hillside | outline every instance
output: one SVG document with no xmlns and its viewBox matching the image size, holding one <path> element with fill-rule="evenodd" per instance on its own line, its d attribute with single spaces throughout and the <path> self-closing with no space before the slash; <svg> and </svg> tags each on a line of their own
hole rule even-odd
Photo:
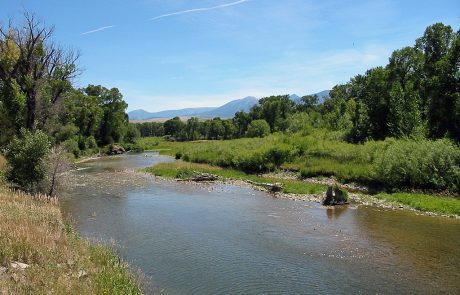
<svg viewBox="0 0 460 295">
<path fill-rule="evenodd" d="M 222 118 L 233 118 L 236 112 L 241 111 L 248 112 L 252 107 L 258 103 L 258 99 L 255 97 L 249 96 L 244 98 L 231 101 L 219 107 L 188 108 L 177 110 L 169 110 L 151 113 L 141 109 L 129 112 L 128 115 L 130 120 L 138 121 L 156 119 L 169 119 L 175 117 L 188 117 L 211 118 L 219 117 Z M 319 97 L 319 103 L 324 102 L 324 99 L 329 96 L 329 90 L 325 90 L 315 94 Z M 295 102 L 299 104 L 301 97 L 293 93 L 290 97 Z"/>
<path fill-rule="evenodd" d="M 250 96 L 245 98 L 232 101 L 222 106 L 212 110 L 199 114 L 200 117 L 207 117 L 212 118 L 216 117 L 225 118 L 233 118 L 236 112 L 240 111 L 249 112 L 251 107 L 258 103 L 258 99 Z"/>
<path fill-rule="evenodd" d="M 130 120 L 142 120 L 162 118 L 172 118 L 177 116 L 180 117 L 187 117 L 196 116 L 204 112 L 212 111 L 216 108 L 212 107 L 202 107 L 200 108 L 188 108 L 176 110 L 168 110 L 157 112 L 151 113 L 141 109 L 132 111 L 128 113 Z"/>
</svg>

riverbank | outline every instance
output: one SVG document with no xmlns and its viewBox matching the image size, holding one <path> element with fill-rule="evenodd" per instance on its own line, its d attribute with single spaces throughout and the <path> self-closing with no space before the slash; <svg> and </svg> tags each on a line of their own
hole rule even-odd
<svg viewBox="0 0 460 295">
<path fill-rule="evenodd" d="M 311 182 L 295 178 L 291 175 L 283 177 L 279 174 L 256 175 L 252 174 L 247 174 L 241 171 L 213 166 L 206 164 L 202 164 L 179 161 L 171 163 L 163 163 L 144 169 L 143 171 L 163 178 L 181 180 L 189 178 L 194 172 L 203 173 L 209 173 L 219 176 L 222 181 L 230 181 L 236 184 L 244 184 L 260 190 L 265 190 L 264 184 L 277 184 L 282 187 L 281 191 L 274 193 L 274 197 L 284 198 L 293 200 L 319 202 L 323 199 L 327 186 L 320 181 Z M 349 200 L 360 204 L 376 206 L 384 208 L 399 209 L 406 209 L 416 211 L 421 214 L 460 218 L 460 200 L 456 198 L 416 193 L 396 193 L 390 194 L 382 193 L 374 195 L 362 193 L 348 193 Z M 346 189 L 347 186 L 341 186 Z"/>
<path fill-rule="evenodd" d="M 5 294 L 45 294 L 49 293 L 60 294 L 142 294 L 139 285 L 129 271 L 128 265 L 122 261 L 110 250 L 104 246 L 91 244 L 79 236 L 73 229 L 71 225 L 64 222 L 57 199 L 41 196 L 33 196 L 25 193 L 13 191 L 0 186 L 0 290 Z"/>
</svg>

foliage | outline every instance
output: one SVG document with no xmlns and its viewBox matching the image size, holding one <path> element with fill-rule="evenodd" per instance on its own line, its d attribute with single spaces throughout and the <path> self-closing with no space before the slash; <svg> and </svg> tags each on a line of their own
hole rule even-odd
<svg viewBox="0 0 460 295">
<path fill-rule="evenodd" d="M 155 122 L 144 122 L 142 123 L 136 123 L 135 125 L 138 129 L 140 132 L 140 136 L 143 137 L 160 137 L 165 135 L 163 123 Z"/>
<path fill-rule="evenodd" d="M 15 27 L 11 21 L 8 27 L 0 26 L 0 80 L 10 88 L 10 95 L 3 96 L 6 108 L 8 104 L 18 104 L 22 107 L 18 110 L 21 118 L 16 117 L 13 123 L 21 125 L 29 130 L 33 130 L 45 126 L 46 122 L 56 115 L 54 108 L 58 106 L 67 92 L 71 89 L 71 80 L 79 73 L 76 65 L 79 55 L 73 51 L 61 49 L 52 42 L 53 29 L 43 26 L 32 14 L 24 13 L 25 24 Z"/>
<path fill-rule="evenodd" d="M 250 123 L 249 125 L 246 133 L 247 137 L 263 137 L 267 136 L 270 132 L 270 127 L 268 123 L 264 120 L 262 119 L 258 119 L 260 120 L 255 120 Z"/>
<path fill-rule="evenodd" d="M 221 167 L 228 167 L 248 172 L 261 172 L 280 168 L 298 171 L 301 178 L 328 176 L 333 176 L 342 181 L 382 186 L 391 190 L 413 188 L 441 191 L 447 190 L 458 193 L 458 172 L 460 167 L 458 146 L 447 140 L 439 140 L 435 141 L 427 140 L 389 139 L 382 141 L 368 141 L 363 144 L 353 144 L 340 140 L 340 134 L 332 133 L 326 130 L 314 129 L 308 136 L 301 133 L 287 134 L 276 133 L 264 138 L 249 138 L 230 140 L 224 143 L 217 141 L 207 141 L 176 143 L 163 141 L 159 139 L 141 139 L 140 143 L 144 148 L 156 150 L 169 155 L 180 152 L 182 159 L 196 163 L 205 163 Z M 149 146 L 150 141 L 155 145 Z"/>
<path fill-rule="evenodd" d="M 164 127 L 165 133 L 166 134 L 170 135 L 176 138 L 179 138 L 185 126 L 185 125 L 179 117 L 175 117 L 175 118 L 168 120 L 164 123 Z"/>
<path fill-rule="evenodd" d="M 7 172 L 8 179 L 23 189 L 27 191 L 35 192 L 39 190 L 46 175 L 46 167 L 44 160 L 48 153 L 50 148 L 50 143 L 46 134 L 39 130 L 33 133 L 25 129 L 21 129 L 21 134 L 19 138 L 15 137 L 6 148 L 5 152 L 5 156 L 9 164 L 9 168 Z"/>
<path fill-rule="evenodd" d="M 134 124 L 129 124 L 126 131 L 124 138 L 124 141 L 128 143 L 135 143 L 136 141 L 140 136 L 140 131 L 138 130 Z"/>
<path fill-rule="evenodd" d="M 378 154 L 374 163 L 375 179 L 390 188 L 415 188 L 441 190 L 447 190 L 460 192 L 460 149 L 454 144 L 447 139 L 434 141 L 424 140 L 412 141 L 406 140 L 394 141 L 380 154 Z"/>
<path fill-rule="evenodd" d="M 458 100 L 460 96 L 459 70 L 460 56 L 460 31 L 454 32 L 450 26 L 437 23 L 427 28 L 423 36 L 416 40 L 415 46 L 402 48 L 394 51 L 387 66 L 370 69 L 363 75 L 359 75 L 351 79 L 347 84 L 334 87 L 329 98 L 320 108 L 331 129 L 335 130 L 342 129 L 348 131 L 350 140 L 356 142 L 362 142 L 368 139 L 384 139 L 388 137 L 405 137 L 422 138 L 427 135 L 431 138 L 441 138 L 448 136 L 456 141 L 460 141 L 460 132 L 458 120 Z M 356 107 L 343 108 L 349 101 L 355 101 Z M 343 117 L 346 123 L 335 124 Z M 351 114 L 351 126 L 348 118 Z"/>
<path fill-rule="evenodd" d="M 255 120 L 259 119 L 263 119 L 269 124 L 271 132 L 279 131 L 283 131 L 287 129 L 286 121 L 290 113 L 292 113 L 294 109 L 294 102 L 290 99 L 289 95 L 281 95 L 279 96 L 272 96 L 263 98 L 259 100 L 259 104 L 253 107 L 250 112 L 251 117 Z"/>
</svg>

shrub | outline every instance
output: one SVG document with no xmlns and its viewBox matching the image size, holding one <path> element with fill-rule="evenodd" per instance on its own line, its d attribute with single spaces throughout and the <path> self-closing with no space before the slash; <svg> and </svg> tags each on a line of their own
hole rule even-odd
<svg viewBox="0 0 460 295">
<path fill-rule="evenodd" d="M 140 132 L 134 124 L 129 124 L 125 135 L 124 137 L 124 141 L 128 143 L 135 143 L 137 138 L 138 138 L 141 136 Z"/>
<path fill-rule="evenodd" d="M 265 154 L 266 160 L 271 163 L 272 163 L 274 167 L 278 168 L 279 167 L 284 163 L 290 161 L 297 155 L 297 151 L 292 146 L 285 144 L 278 144 L 268 150 Z"/>
<path fill-rule="evenodd" d="M 57 132 L 54 136 L 58 142 L 62 142 L 67 140 L 71 138 L 77 134 L 79 130 L 76 126 L 72 124 L 68 124 L 60 127 Z"/>
<path fill-rule="evenodd" d="M 74 137 L 71 138 L 63 142 L 63 145 L 68 152 L 73 154 L 74 156 L 78 158 L 80 156 L 81 152 L 80 148 L 79 147 L 79 143 L 78 138 Z"/>
<path fill-rule="evenodd" d="M 178 179 L 187 179 L 193 177 L 195 173 L 192 169 L 188 168 L 179 168 L 177 172 L 175 178 Z"/>
<path fill-rule="evenodd" d="M 250 123 L 248 127 L 247 134 L 248 137 L 263 137 L 267 136 L 270 132 L 270 127 L 268 123 L 264 120 L 260 120 L 255 120 Z"/>
<path fill-rule="evenodd" d="M 97 143 L 95 138 L 93 137 L 95 136 L 89 136 L 86 140 L 86 146 L 91 149 L 97 148 Z"/>
<path fill-rule="evenodd" d="M 44 179 L 46 175 L 46 167 L 44 160 L 50 149 L 50 143 L 46 134 L 41 131 L 37 131 L 33 133 L 25 129 L 21 129 L 19 138 L 15 137 L 6 149 L 5 156 L 9 164 L 9 167 L 7 171 L 7 178 L 22 189 L 27 191 L 34 192 L 38 191 L 41 183 Z"/>
<path fill-rule="evenodd" d="M 394 141 L 387 149 L 377 156 L 374 165 L 375 178 L 384 185 L 391 189 L 403 187 L 410 188 L 445 190 L 460 192 L 460 149 L 449 140 L 443 139 L 434 141 L 426 140 L 413 141 L 407 140 Z"/>
</svg>

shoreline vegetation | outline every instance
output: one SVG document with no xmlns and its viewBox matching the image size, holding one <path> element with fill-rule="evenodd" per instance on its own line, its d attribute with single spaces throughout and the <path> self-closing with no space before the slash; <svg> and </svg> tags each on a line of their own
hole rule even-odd
<svg viewBox="0 0 460 295">
<path fill-rule="evenodd" d="M 187 179 L 196 172 L 213 174 L 219 176 L 222 180 L 243 182 L 255 187 L 257 183 L 270 184 L 280 184 L 283 190 L 275 196 L 297 200 L 304 200 L 317 202 L 321 201 L 328 186 L 338 186 L 348 192 L 351 200 L 363 204 L 396 209 L 400 208 L 409 209 L 428 215 L 439 215 L 460 218 L 460 199 L 454 195 L 445 192 L 435 193 L 420 190 L 406 191 L 402 190 L 390 192 L 373 188 L 358 182 L 345 181 L 335 176 L 333 172 L 324 174 L 318 173 L 304 178 L 301 171 L 289 169 L 294 163 L 284 163 L 270 173 L 259 173 L 247 172 L 231 167 L 222 167 L 213 163 L 230 156 L 234 143 L 221 141 L 171 142 L 156 138 L 143 138 L 138 143 L 147 151 L 159 152 L 160 154 L 182 159 L 173 163 L 163 163 L 144 169 L 143 171 L 160 177 L 172 179 Z M 353 165 L 353 163 L 342 162 L 336 169 L 349 165 Z M 260 141 L 246 145 L 260 148 Z M 196 156 L 199 150 L 201 154 L 198 162 Z M 321 165 L 319 158 L 312 160 Z M 317 168 L 312 165 L 312 169 Z"/>
<path fill-rule="evenodd" d="M 128 264 L 122 261 L 110 247 L 98 244 L 94 244 L 80 237 L 69 222 L 65 221 L 62 215 L 57 198 L 39 194 L 31 194 L 10 189 L 4 179 L 4 172 L 8 163 L 0 153 L 0 290 L 6 294 L 45 294 L 50 292 L 56 294 L 143 294 L 140 287 L 141 275 L 135 277 Z"/>
<path fill-rule="evenodd" d="M 42 195 L 34 195 L 12 190 L 0 185 L 0 201 L 2 205 L 0 209 L 0 289 L 7 294 L 44 294 L 50 292 L 57 294 L 141 294 L 140 286 L 130 271 L 128 264 L 122 261 L 114 252 L 105 246 L 91 243 L 79 236 L 69 223 L 64 222 L 57 199 Z"/>
</svg>

